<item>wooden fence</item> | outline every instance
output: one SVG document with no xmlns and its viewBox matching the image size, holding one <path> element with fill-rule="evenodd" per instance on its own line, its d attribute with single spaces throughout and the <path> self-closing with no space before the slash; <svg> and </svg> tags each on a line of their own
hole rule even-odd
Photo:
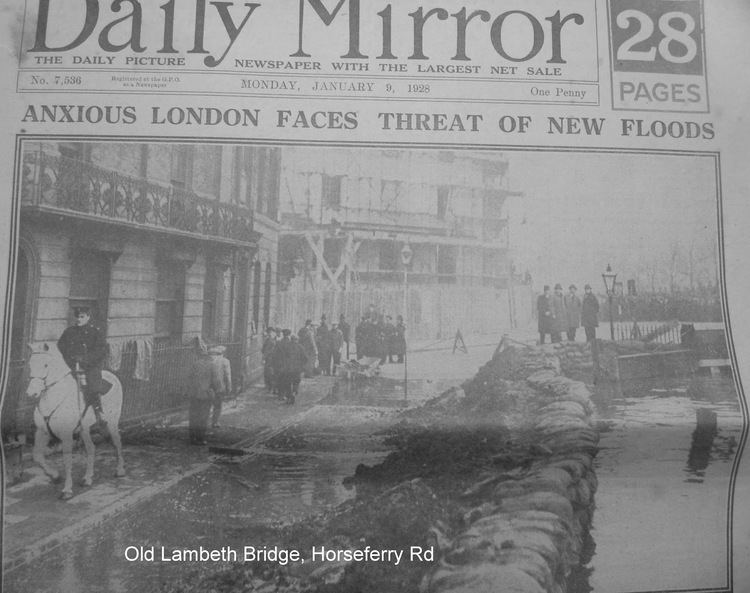
<svg viewBox="0 0 750 593">
<path fill-rule="evenodd" d="M 406 320 L 408 334 L 411 339 L 442 339 L 453 337 L 459 328 L 464 335 L 495 333 L 507 330 L 512 327 L 524 326 L 531 321 L 532 309 L 532 297 L 529 286 L 514 286 L 511 300 L 508 289 L 496 289 L 480 287 L 447 287 L 443 286 L 413 287 L 408 288 Z M 273 326 L 296 330 L 304 325 L 306 318 L 317 324 L 324 313 L 330 323 L 337 322 L 341 313 L 353 328 L 362 316 L 369 315 L 372 308 L 379 314 L 392 316 L 395 322 L 397 315 L 403 315 L 404 292 L 402 288 L 388 288 L 346 291 L 287 291 L 277 293 L 273 319 Z"/>
</svg>

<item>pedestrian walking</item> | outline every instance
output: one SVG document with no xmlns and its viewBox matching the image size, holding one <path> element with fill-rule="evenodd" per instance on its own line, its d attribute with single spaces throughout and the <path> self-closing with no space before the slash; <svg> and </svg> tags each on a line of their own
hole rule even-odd
<svg viewBox="0 0 750 593">
<path fill-rule="evenodd" d="M 332 375 L 336 375 L 336 371 L 341 362 L 341 351 L 344 344 L 344 337 L 341 330 L 337 324 L 334 323 L 329 333 L 329 343 L 332 356 Z"/>
<path fill-rule="evenodd" d="M 261 351 L 262 358 L 264 383 L 266 388 L 269 393 L 275 393 L 276 391 L 274 384 L 274 371 L 272 361 L 272 354 L 277 342 L 277 336 L 275 328 L 269 327 L 266 331 L 266 336 L 263 343 Z"/>
<path fill-rule="evenodd" d="M 546 335 L 548 334 L 552 335 L 553 327 L 553 318 L 551 304 L 551 294 L 549 285 L 545 285 L 542 294 L 538 296 L 537 301 L 538 329 L 540 339 L 539 343 L 544 345 Z"/>
<path fill-rule="evenodd" d="M 313 377 L 318 358 L 318 352 L 316 344 L 314 331 L 311 319 L 307 319 L 304 327 L 298 331 L 299 344 L 304 350 L 306 357 L 304 372 L 305 377 Z"/>
<path fill-rule="evenodd" d="M 586 284 L 584 288 L 585 293 L 583 298 L 582 305 L 581 321 L 584 328 L 587 342 L 591 342 L 596 339 L 596 329 L 598 325 L 599 302 L 597 298 L 593 293 L 590 285 Z"/>
<path fill-rule="evenodd" d="M 211 356 L 212 374 L 212 387 L 214 394 L 211 426 L 215 428 L 219 426 L 219 419 L 221 414 L 223 401 L 232 391 L 232 387 L 231 366 L 230 362 L 224 355 L 226 347 L 222 345 L 214 345 L 207 350 Z"/>
<path fill-rule="evenodd" d="M 577 330 L 580 326 L 582 307 L 582 301 L 577 295 L 577 288 L 573 283 L 569 287 L 569 293 L 564 298 L 564 303 L 567 326 L 567 337 L 568 341 L 575 341 Z"/>
<path fill-rule="evenodd" d="M 205 345 L 200 338 L 196 338 L 196 350 L 197 358 L 191 368 L 189 390 L 189 443 L 195 445 L 205 445 L 211 406 L 214 399 L 214 393 L 212 387 L 213 367 L 211 358 Z"/>
<path fill-rule="evenodd" d="M 301 383 L 302 372 L 296 372 L 292 379 L 292 396 L 295 401 L 299 393 L 299 387 Z M 304 351 L 299 344 L 299 339 L 297 335 L 291 334 L 290 339 L 297 347 L 297 351 L 302 350 L 304 356 Z M 304 362 L 302 366 L 304 369 Z M 306 360 L 306 354 L 305 357 Z"/>
<path fill-rule="evenodd" d="M 332 355 L 329 332 L 330 331 L 326 323 L 326 319 L 325 315 L 321 317 L 321 321 L 315 333 L 315 341 L 318 352 L 318 359 L 319 367 L 323 375 L 330 376 L 331 370 Z"/>
<path fill-rule="evenodd" d="M 294 342 L 290 339 L 291 334 L 291 330 L 284 328 L 282 340 L 278 344 L 273 354 L 274 360 L 274 368 L 278 370 L 278 382 L 280 394 L 285 403 L 290 404 L 295 404 L 295 381 L 298 385 L 304 368 L 307 361 L 307 357 L 305 351 L 300 343 Z"/>
</svg>

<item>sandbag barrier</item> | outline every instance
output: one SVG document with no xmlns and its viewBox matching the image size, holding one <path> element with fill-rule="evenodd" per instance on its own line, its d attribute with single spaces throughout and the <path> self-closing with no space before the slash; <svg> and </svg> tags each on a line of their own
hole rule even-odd
<svg viewBox="0 0 750 593">
<path fill-rule="evenodd" d="M 501 368 L 501 374 L 517 376 L 530 371 L 525 382 L 543 397 L 529 431 L 535 454 L 526 463 L 507 471 L 500 470 L 464 491 L 463 498 L 468 510 L 464 518 L 467 528 L 452 537 L 442 546 L 440 559 L 421 581 L 421 593 L 497 592 L 510 593 L 565 593 L 571 572 L 582 563 L 593 515 L 597 479 L 592 465 L 598 450 L 599 434 L 590 421 L 592 411 L 591 394 L 585 384 L 562 376 L 554 348 L 547 347 L 508 348 L 497 353 L 492 363 Z"/>
</svg>

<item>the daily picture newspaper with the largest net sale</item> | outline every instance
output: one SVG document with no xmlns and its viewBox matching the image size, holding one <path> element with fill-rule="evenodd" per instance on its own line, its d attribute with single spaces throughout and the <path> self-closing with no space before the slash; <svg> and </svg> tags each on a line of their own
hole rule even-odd
<svg viewBox="0 0 750 593">
<path fill-rule="evenodd" d="M 361 0 L 208 1 L 204 0 L 12 0 L 0 9 L 4 29 L 0 244 L 2 298 L 3 591 L 494 591 L 541 592 L 750 591 L 750 470 L 745 454 L 749 408 L 742 386 L 750 353 L 746 229 L 750 223 L 746 158 L 750 8 L 740 0 L 469 0 L 465 2 Z M 57 340 L 82 310 L 107 342 L 99 367 L 112 385 L 102 399 L 109 430 L 97 436 L 94 470 L 85 461 L 93 415 L 82 396 L 81 374 L 58 355 Z M 219 420 L 200 433 L 199 362 L 224 356 L 234 378 Z M 289 352 L 305 352 L 306 367 L 291 369 Z M 124 471 L 113 447 L 120 425 Z M 76 364 L 92 361 L 85 343 Z"/>
</svg>

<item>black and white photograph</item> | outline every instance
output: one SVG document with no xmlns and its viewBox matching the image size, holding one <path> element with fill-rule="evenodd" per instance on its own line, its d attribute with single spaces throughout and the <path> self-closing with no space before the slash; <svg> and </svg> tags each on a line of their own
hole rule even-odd
<svg viewBox="0 0 750 593">
<path fill-rule="evenodd" d="M 408 592 L 629 593 L 653 591 L 732 591 L 736 469 L 746 437 L 747 405 L 739 385 L 725 299 L 722 199 L 716 153 L 283 142 L 26 137 L 17 141 L 8 370 L 1 414 L 5 471 L 2 590 L 14 592 Z"/>
<path fill-rule="evenodd" d="M 750 174 L 746 154 L 750 136 L 749 5 L 742 0 L 253 0 L 6 0 L 0 7 L 0 147 L 0 593 L 750 593 L 750 410 L 743 386 L 750 372 Z"/>
</svg>

